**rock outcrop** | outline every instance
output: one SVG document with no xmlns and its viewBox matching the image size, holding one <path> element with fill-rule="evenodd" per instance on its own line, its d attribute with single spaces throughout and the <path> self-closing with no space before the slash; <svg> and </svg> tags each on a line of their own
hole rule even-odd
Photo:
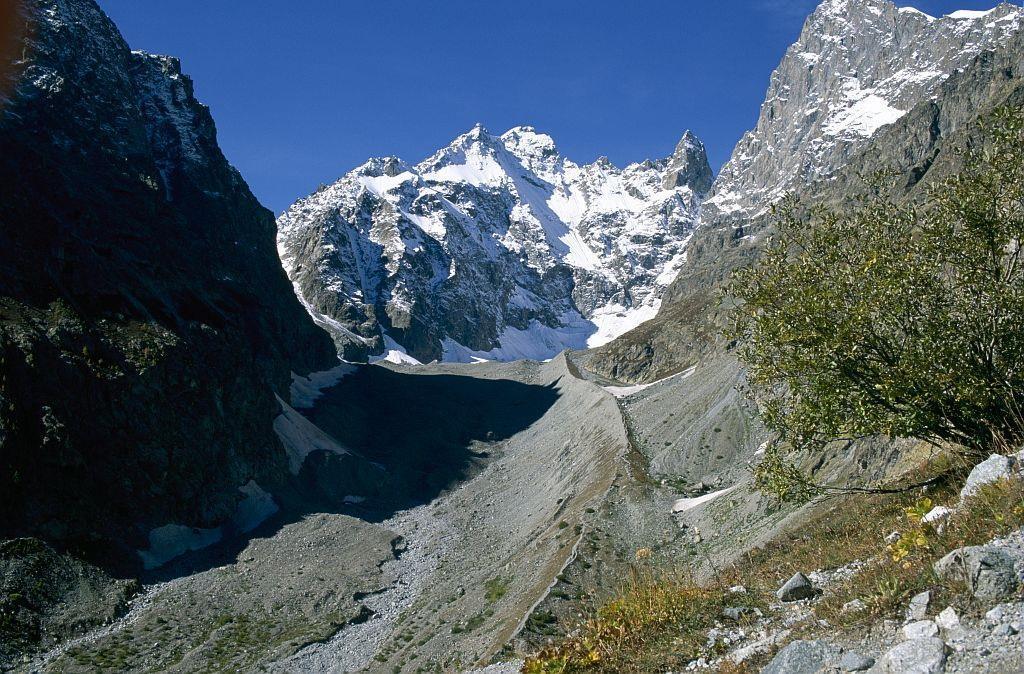
<svg viewBox="0 0 1024 674">
<path fill-rule="evenodd" d="M 0 537 L 36 536 L 100 562 L 130 569 L 141 563 L 134 550 L 147 548 L 149 530 L 171 523 L 188 527 L 214 527 L 229 519 L 246 495 L 239 489 L 254 480 L 268 490 L 288 479 L 288 460 L 271 427 L 280 410 L 274 392 L 287 397 L 291 371 L 325 370 L 337 361 L 328 336 L 314 325 L 296 299 L 274 251 L 274 216 L 260 205 L 220 151 L 210 111 L 194 98 L 191 82 L 174 58 L 131 51 L 117 30 L 93 0 L 21 0 L 17 12 L 27 28 L 13 76 L 0 103 L 0 403 Z"/>
<path fill-rule="evenodd" d="M 1020 579 L 1016 569 L 1016 560 L 1010 553 L 997 547 L 969 546 L 952 551 L 934 564 L 934 571 L 939 578 L 966 583 L 973 596 L 980 600 L 996 601 L 1013 598 L 1020 584 Z"/>
<path fill-rule="evenodd" d="M 63 640 L 77 636 L 85 630 L 109 623 L 123 613 L 128 602 L 141 588 L 136 580 L 114 580 L 100 569 L 66 555 L 61 555 L 50 546 L 36 539 L 26 538 L 0 541 L 0 668 L 15 662 L 17 656 L 38 646 L 51 647 Z"/>
</svg>

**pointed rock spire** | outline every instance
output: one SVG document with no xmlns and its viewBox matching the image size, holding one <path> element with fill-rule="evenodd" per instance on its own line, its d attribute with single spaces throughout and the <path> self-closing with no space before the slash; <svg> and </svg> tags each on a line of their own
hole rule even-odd
<svg viewBox="0 0 1024 674">
<path fill-rule="evenodd" d="M 710 190 L 713 180 L 713 174 L 707 156 L 705 147 L 692 131 L 687 130 L 677 145 L 671 158 L 663 180 L 663 187 L 668 190 L 680 186 L 688 186 L 697 194 L 704 194 Z"/>
</svg>

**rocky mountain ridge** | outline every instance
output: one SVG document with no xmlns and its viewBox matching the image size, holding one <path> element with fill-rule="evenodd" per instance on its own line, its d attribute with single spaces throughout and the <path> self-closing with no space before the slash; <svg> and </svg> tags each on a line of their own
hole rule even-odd
<svg viewBox="0 0 1024 674">
<path fill-rule="evenodd" d="M 937 19 L 911 7 L 898 7 L 889 0 L 824 0 L 808 18 L 797 41 L 790 47 L 771 77 L 756 127 L 743 135 L 716 180 L 702 217 L 703 224 L 724 216 L 750 217 L 762 212 L 786 192 L 814 182 L 838 170 L 883 127 L 896 121 L 916 104 L 934 97 L 940 85 L 953 73 L 967 66 L 977 55 L 1005 43 L 1024 23 L 1024 9 L 1005 2 L 988 11 L 958 11 Z"/>
<path fill-rule="evenodd" d="M 0 108 L 0 398 L 0 537 L 37 536 L 98 562 L 129 570 L 143 565 L 136 551 L 151 547 L 151 530 L 166 526 L 215 527 L 230 521 L 241 503 L 266 504 L 265 491 L 290 481 L 286 454 L 271 426 L 280 409 L 274 391 L 287 395 L 292 373 L 329 368 L 336 361 L 328 336 L 314 326 L 293 295 L 273 249 L 274 221 L 220 152 L 210 111 L 194 98 L 191 82 L 174 58 L 131 51 L 112 22 L 92 0 L 26 0 L 17 4 L 20 17 L 28 26 L 12 89 Z"/>
<path fill-rule="evenodd" d="M 869 175 L 880 170 L 913 171 L 910 183 L 920 180 L 928 166 L 912 167 L 940 137 L 977 117 L 970 104 L 951 99 L 968 96 L 972 104 L 986 105 L 993 92 L 986 88 L 995 73 L 977 74 L 993 51 L 1014 63 L 1024 11 L 1005 2 L 988 11 L 961 11 L 939 18 L 884 0 L 825 0 L 808 19 L 801 34 L 773 74 L 757 125 L 740 140 L 703 203 L 696 229 L 679 272 L 666 292 L 658 317 L 587 355 L 588 365 L 601 375 L 625 381 L 652 381 L 688 367 L 724 346 L 719 303 L 720 288 L 733 270 L 756 259 L 764 229 L 771 224 L 770 205 L 786 194 L 804 195 L 827 193 L 832 201 L 855 189 L 856 174 Z M 950 99 L 939 127 L 916 117 L 925 110 L 933 110 L 942 98 Z"/>
<path fill-rule="evenodd" d="M 604 343 L 653 315 L 682 258 L 682 250 L 695 222 L 698 204 L 712 181 L 703 144 L 687 131 L 671 157 L 617 168 L 604 158 L 583 166 L 561 156 L 551 138 L 530 127 L 516 127 L 497 137 L 479 125 L 415 167 L 393 157 L 370 160 L 335 183 L 296 203 L 278 218 L 278 247 L 284 266 L 312 315 L 334 335 L 342 353 L 349 356 L 407 352 L 419 361 L 534 358 L 545 359 L 566 348 L 583 348 Z"/>
</svg>

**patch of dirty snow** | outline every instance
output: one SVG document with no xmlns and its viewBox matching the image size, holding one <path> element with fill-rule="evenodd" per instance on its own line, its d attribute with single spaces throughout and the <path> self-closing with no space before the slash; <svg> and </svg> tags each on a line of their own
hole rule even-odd
<svg viewBox="0 0 1024 674">
<path fill-rule="evenodd" d="M 736 488 L 735 484 L 734 486 L 726 488 L 697 497 L 677 499 L 672 506 L 672 513 L 676 514 L 685 512 L 711 501 L 731 491 Z"/>
<path fill-rule="evenodd" d="M 627 386 L 603 386 L 602 388 L 617 398 L 624 398 L 633 395 L 663 382 L 676 378 L 680 378 L 684 379 L 695 373 L 696 365 L 679 373 L 677 373 L 650 383 Z"/>
<path fill-rule="evenodd" d="M 322 391 L 339 383 L 347 375 L 353 373 L 358 369 L 357 365 L 347 362 L 343 362 L 337 366 L 328 370 L 310 373 L 308 376 L 304 377 L 293 372 L 291 374 L 292 382 L 290 388 L 291 406 L 296 409 L 307 409 L 312 408 L 316 400 L 322 396 Z"/>
</svg>

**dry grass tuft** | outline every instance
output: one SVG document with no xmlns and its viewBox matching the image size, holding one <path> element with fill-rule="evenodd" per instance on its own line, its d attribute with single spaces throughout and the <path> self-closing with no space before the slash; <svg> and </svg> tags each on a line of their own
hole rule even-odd
<svg viewBox="0 0 1024 674">
<path fill-rule="evenodd" d="M 1024 480 L 1010 479 L 987 486 L 967 501 L 941 527 L 921 522 L 921 516 L 939 503 L 931 498 L 922 498 L 906 507 L 891 530 L 900 532 L 900 541 L 884 547 L 868 558 L 870 562 L 847 582 L 832 592 L 816 608 L 817 615 L 836 625 L 849 627 L 868 623 L 883 617 L 900 617 L 912 595 L 928 590 L 933 593 L 933 606 L 953 605 L 963 611 L 975 609 L 966 587 L 959 583 L 939 580 L 933 573 L 933 563 L 958 547 L 983 544 L 997 537 L 1004 536 L 1024 526 Z M 842 611 L 842 605 L 855 599 L 862 601 L 866 606 L 864 610 L 852 613 Z M 940 505 L 955 506 L 956 495 Z"/>
<path fill-rule="evenodd" d="M 607 672 L 633 672 L 664 671 L 681 666 L 693 658 L 704 645 L 703 633 L 719 618 L 723 608 L 735 602 L 723 590 L 700 586 L 688 577 L 641 570 L 635 567 L 630 581 L 617 597 L 599 609 L 595 616 L 582 624 L 561 641 L 535 654 L 526 661 L 524 672 L 531 674 L 546 674 L 584 671 Z"/>
</svg>

